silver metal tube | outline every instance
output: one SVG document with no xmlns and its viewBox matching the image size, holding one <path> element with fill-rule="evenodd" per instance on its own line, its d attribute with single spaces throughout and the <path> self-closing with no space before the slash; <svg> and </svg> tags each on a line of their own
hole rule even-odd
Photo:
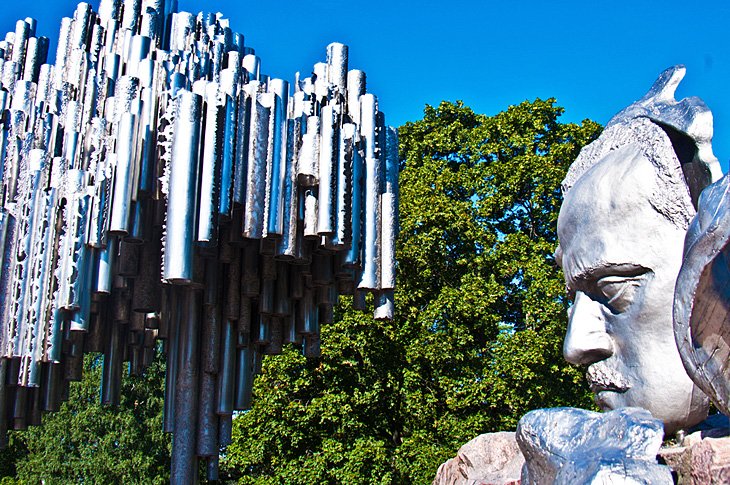
<svg viewBox="0 0 730 485">
<path fill-rule="evenodd" d="M 233 201 L 235 205 L 242 206 L 245 204 L 246 192 L 246 179 L 248 171 L 248 164 L 250 137 L 251 112 L 255 102 L 254 96 L 245 93 L 241 93 L 238 99 L 237 112 L 236 151 L 233 180 Z"/>
<path fill-rule="evenodd" d="M 362 275 L 358 284 L 358 288 L 363 289 L 375 290 L 379 289 L 380 245 L 379 237 L 380 221 L 380 163 L 376 154 L 376 124 L 377 100 L 371 93 L 360 96 L 361 106 L 361 123 L 360 128 L 365 150 L 363 235 L 363 262 Z"/>
<path fill-rule="evenodd" d="M 304 197 L 303 204 L 304 208 L 303 231 L 303 238 L 312 239 L 318 241 L 321 237 L 317 230 L 318 201 L 315 189 L 307 189 L 304 193 Z"/>
<path fill-rule="evenodd" d="M 177 102 L 177 114 L 175 124 L 175 133 L 172 145 L 170 184 L 166 222 L 165 243 L 163 261 L 163 280 L 172 283 L 190 283 L 193 277 L 193 235 L 192 230 L 195 220 L 197 200 L 196 196 L 198 165 L 198 152 L 200 136 L 200 122 L 203 98 L 188 91 L 181 90 Z"/>
<path fill-rule="evenodd" d="M 318 235 L 327 236 L 333 235 L 335 228 L 335 200 L 337 179 L 336 178 L 337 150 L 338 146 L 337 139 L 337 132 L 338 118 L 330 104 L 321 109 L 321 135 L 319 157 L 319 184 L 317 229 Z"/>
<path fill-rule="evenodd" d="M 13 46 L 11 60 L 20 66 L 23 66 L 25 61 L 26 48 L 26 44 L 30 35 L 30 25 L 23 20 L 17 20 Z"/>
<path fill-rule="evenodd" d="M 236 130 L 237 108 L 235 97 L 229 94 L 225 98 L 224 130 L 223 141 L 223 153 L 221 169 L 221 178 L 220 197 L 218 213 L 227 217 L 231 217 L 233 206 L 234 172 L 234 165 L 236 161 L 237 152 L 243 148 L 235 143 L 237 136 Z"/>
<path fill-rule="evenodd" d="M 92 7 L 87 3 L 78 3 L 74 16 L 70 42 L 71 48 L 80 49 L 84 49 L 86 45 L 88 35 L 90 31 L 89 25 L 90 23 L 92 11 Z"/>
<path fill-rule="evenodd" d="M 180 294 L 184 289 L 176 287 L 168 287 L 168 308 L 173 310 L 171 311 L 170 320 L 167 330 L 167 339 L 165 342 L 166 366 L 165 381 L 165 394 L 163 414 L 163 430 L 171 434 L 175 428 L 175 388 L 177 377 L 179 361 L 178 357 L 179 355 L 180 322 L 182 318 L 181 312 L 174 310 L 183 302 Z"/>
<path fill-rule="evenodd" d="M 348 73 L 348 47 L 340 43 L 332 43 L 327 46 L 327 71 L 329 83 L 335 88 L 337 93 L 344 97 L 347 89 Z"/>
<path fill-rule="evenodd" d="M 395 310 L 394 295 L 394 290 L 390 289 L 386 289 L 378 292 L 376 296 L 376 302 L 374 316 L 375 320 L 393 320 Z"/>
<path fill-rule="evenodd" d="M 96 253 L 96 283 L 94 289 L 95 293 L 107 294 L 111 294 L 113 277 L 113 268 L 114 262 L 117 252 L 117 238 L 113 237 L 109 239 L 106 247 Z"/>
<path fill-rule="evenodd" d="M 350 246 L 345 259 L 344 266 L 351 268 L 360 267 L 362 259 L 362 254 L 363 242 L 362 238 L 364 194 L 365 185 L 364 178 L 364 163 L 360 154 L 359 146 L 353 146 L 351 173 L 351 181 L 352 185 L 351 190 L 351 237 Z"/>
<path fill-rule="evenodd" d="M 277 244 L 276 253 L 277 259 L 286 260 L 293 260 L 296 256 L 298 210 L 298 192 L 296 178 L 296 163 L 298 156 L 299 141 L 301 136 L 301 119 L 289 119 L 287 123 L 287 133 L 286 156 L 284 164 L 285 170 L 282 198 L 283 204 L 283 219 L 282 236 Z"/>
<path fill-rule="evenodd" d="M 395 272 L 395 246 L 397 234 L 398 222 L 398 139 L 397 132 L 394 128 L 388 127 L 386 133 L 385 168 L 385 184 L 384 191 L 381 197 L 381 254 L 380 287 L 384 290 L 391 290 L 395 288 L 396 277 Z"/>
<path fill-rule="evenodd" d="M 218 224 L 219 186 L 222 155 L 223 136 L 225 128 L 223 107 L 219 104 L 219 94 L 220 84 L 213 82 L 206 84 L 205 99 L 205 127 L 202 151 L 202 172 L 200 178 L 197 238 L 198 243 L 214 244 L 217 242 Z"/>
<path fill-rule="evenodd" d="M 273 94 L 269 130 L 269 147 L 267 159 L 267 193 L 265 211 L 266 221 L 265 236 L 281 236 L 283 231 L 284 207 L 283 194 L 286 175 L 286 137 L 287 133 L 286 118 L 286 113 L 288 102 L 288 83 L 280 79 L 272 79 L 269 83 L 269 90 Z"/>
<path fill-rule="evenodd" d="M 242 61 L 242 66 L 246 71 L 248 75 L 248 80 L 260 80 L 260 59 L 256 55 L 252 54 L 245 54 Z"/>
<path fill-rule="evenodd" d="M 116 160 L 116 165 L 114 169 L 113 197 L 111 203 L 109 234 L 127 235 L 130 231 L 132 195 L 134 186 L 135 175 L 134 148 L 137 118 L 134 114 L 127 112 L 121 114 L 119 123 Z"/>
<path fill-rule="evenodd" d="M 359 124 L 360 122 L 360 96 L 366 93 L 366 73 L 360 70 L 351 70 L 348 72 L 347 85 L 347 111 L 352 122 Z"/>
<path fill-rule="evenodd" d="M 142 0 L 123 0 L 123 16 L 121 20 L 121 29 L 136 32 L 138 24 L 138 20 L 141 13 Z"/>
<path fill-rule="evenodd" d="M 320 130 L 320 116 L 311 116 L 306 119 L 306 130 L 302 136 L 302 143 L 297 165 L 297 180 L 300 185 L 304 187 L 310 187 L 318 184 L 319 170 Z"/>
<path fill-rule="evenodd" d="M 255 100 L 252 99 L 250 130 L 251 130 L 246 180 L 246 187 L 243 232 L 244 237 L 254 239 L 260 239 L 263 235 L 264 215 L 267 186 L 266 181 L 268 150 L 268 145 L 271 110 L 274 102 L 274 93 L 258 93 Z"/>
</svg>

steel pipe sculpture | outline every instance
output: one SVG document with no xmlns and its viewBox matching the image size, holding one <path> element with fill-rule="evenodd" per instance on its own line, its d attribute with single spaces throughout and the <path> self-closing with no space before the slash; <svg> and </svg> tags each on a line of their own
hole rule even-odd
<svg viewBox="0 0 730 485">
<path fill-rule="evenodd" d="M 118 404 L 124 361 L 132 374 L 144 371 L 161 340 L 167 360 L 164 428 L 173 434 L 172 482 L 189 483 L 197 476 L 196 458 L 207 461 L 209 477 L 216 478 L 218 451 L 230 441 L 232 413 L 250 406 L 253 377 L 264 354 L 278 354 L 284 344 L 298 344 L 309 357 L 319 356 L 319 324 L 330 322 L 338 294 L 352 295 L 360 307 L 367 292 L 374 295 L 376 318 L 393 318 L 394 242 L 397 228 L 398 160 L 396 131 L 386 127 L 375 96 L 366 93 L 364 72 L 348 69 L 348 46 L 334 43 L 327 46 L 327 62 L 314 65 L 314 75 L 289 83 L 260 74 L 260 60 L 221 15 L 176 12 L 175 0 L 102 0 L 97 12 L 88 3 L 79 4 L 73 17 L 62 20 L 55 64 L 47 63 L 49 39 L 36 36 L 36 21 L 22 19 L 0 44 L 0 259 L 0 435 L 40 423 L 41 413 L 55 410 L 68 395 L 69 382 L 80 379 L 83 352 L 104 352 L 101 402 Z"/>
</svg>

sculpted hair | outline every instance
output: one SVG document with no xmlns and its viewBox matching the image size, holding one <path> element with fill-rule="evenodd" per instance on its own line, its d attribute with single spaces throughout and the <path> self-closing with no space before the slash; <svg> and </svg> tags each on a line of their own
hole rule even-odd
<svg viewBox="0 0 730 485">
<path fill-rule="evenodd" d="M 583 174 L 612 151 L 629 144 L 636 144 L 656 169 L 656 178 L 646 183 L 653 183 L 654 187 L 649 202 L 655 209 L 674 225 L 685 231 L 696 212 L 683 169 L 669 134 L 661 127 L 648 118 L 637 117 L 609 125 L 598 139 L 583 148 L 577 158 L 570 167 L 562 184 L 563 193 L 569 191 Z M 622 181 L 607 181 L 620 184 Z"/>
</svg>

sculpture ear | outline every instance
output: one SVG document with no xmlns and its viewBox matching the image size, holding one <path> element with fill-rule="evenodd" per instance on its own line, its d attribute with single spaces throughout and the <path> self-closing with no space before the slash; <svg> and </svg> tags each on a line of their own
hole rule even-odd
<svg viewBox="0 0 730 485">
<path fill-rule="evenodd" d="M 562 249 L 560 245 L 558 245 L 553 255 L 554 258 L 557 265 L 561 268 L 562 268 L 562 259 L 563 253 Z"/>
</svg>

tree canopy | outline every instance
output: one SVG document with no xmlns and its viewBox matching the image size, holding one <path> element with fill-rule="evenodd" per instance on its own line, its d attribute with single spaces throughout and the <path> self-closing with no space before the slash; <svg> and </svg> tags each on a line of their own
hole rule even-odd
<svg viewBox="0 0 730 485">
<path fill-rule="evenodd" d="M 597 137 L 601 127 L 588 119 L 579 124 L 558 122 L 563 110 L 551 99 L 520 103 L 492 117 L 478 114 L 459 102 L 426 107 L 423 119 L 400 127 L 400 208 L 401 230 L 397 245 L 398 275 L 395 321 L 382 323 L 341 304 L 335 323 L 322 328 L 322 358 L 308 361 L 294 349 L 264 360 L 262 374 L 256 379 L 254 407 L 234 420 L 234 442 L 227 448 L 222 463 L 225 472 L 244 483 L 431 483 L 439 464 L 454 455 L 459 446 L 482 432 L 513 429 L 523 413 L 535 408 L 566 405 L 590 407 L 590 397 L 581 372 L 563 361 L 561 349 L 566 323 L 566 303 L 563 280 L 552 255 L 557 243 L 556 222 L 561 199 L 560 182 L 580 148 Z"/>
<path fill-rule="evenodd" d="M 12 462 L 3 466 L 2 471 L 7 475 L 15 474 L 20 483 L 44 483 L 48 484 L 77 483 L 127 483 L 164 484 L 169 482 L 170 452 L 170 436 L 162 432 L 162 415 L 164 384 L 164 360 L 161 356 L 140 376 L 126 376 L 122 381 L 121 402 L 119 406 L 105 406 L 100 404 L 99 395 L 102 355 L 94 354 L 85 356 L 83 381 L 71 383 L 68 401 L 62 404 L 60 411 L 44 415 L 42 426 L 31 427 L 24 431 L 11 433 L 11 446 L 0 455 Z M 2 483 L 15 483 L 12 479 Z"/>
</svg>

